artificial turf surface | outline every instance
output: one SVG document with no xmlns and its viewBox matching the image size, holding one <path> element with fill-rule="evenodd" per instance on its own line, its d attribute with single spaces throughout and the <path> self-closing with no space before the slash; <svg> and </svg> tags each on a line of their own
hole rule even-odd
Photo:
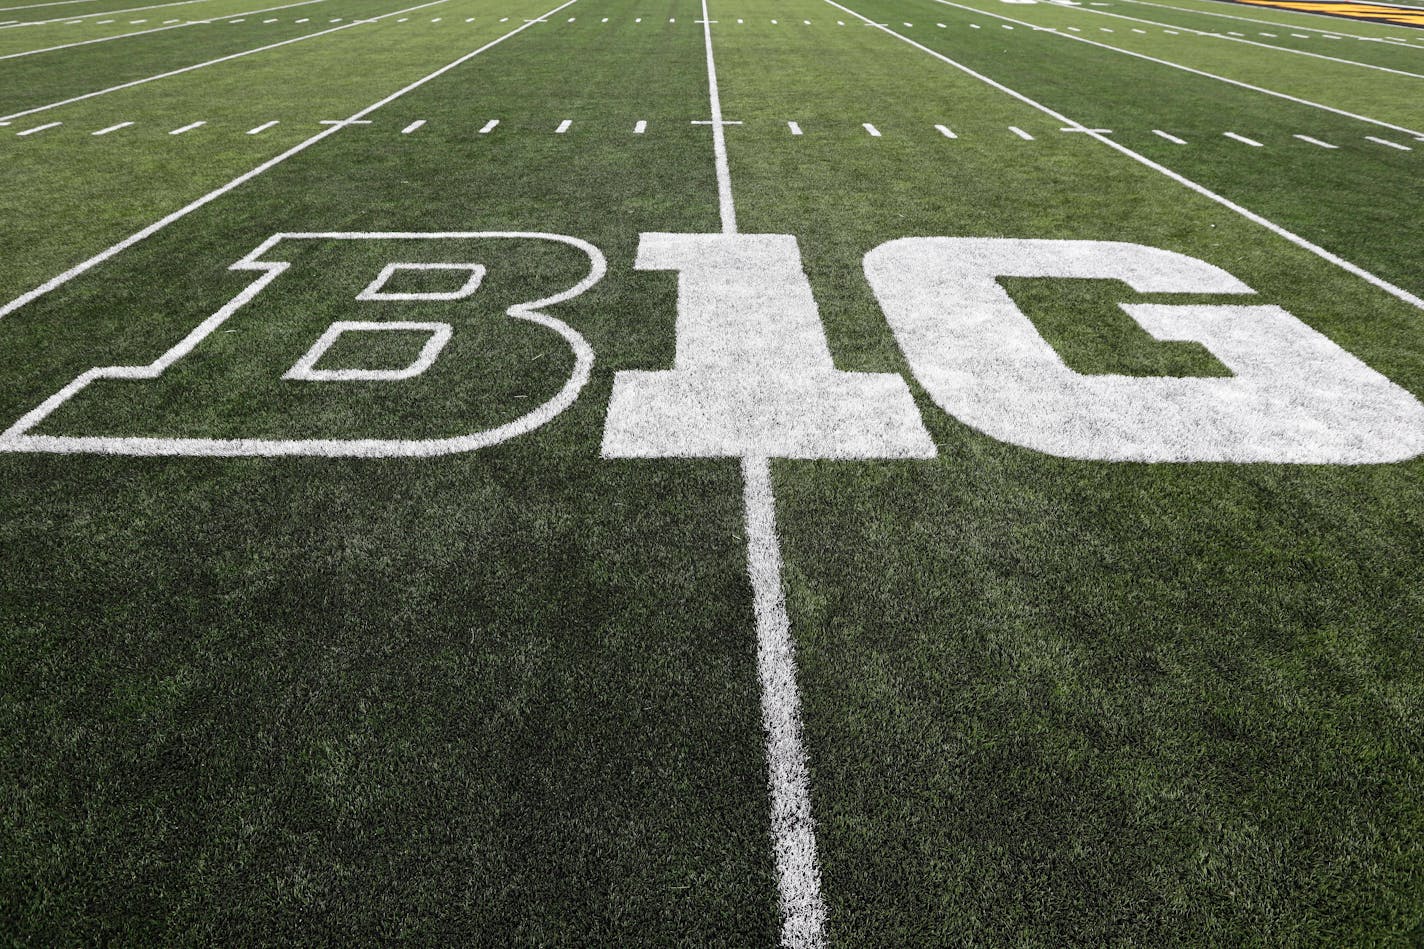
<svg viewBox="0 0 1424 949">
<path fill-rule="evenodd" d="M 12 120 L 0 133 L 0 302 L 9 300 L 420 77 L 534 20 L 508 39 L 295 155 L 0 320 L 0 416 L 7 426 L 92 366 L 148 364 L 253 282 L 230 266 L 278 232 L 548 232 L 586 239 L 608 258 L 602 282 L 551 312 L 584 335 L 596 355 L 591 381 L 570 409 L 535 431 L 481 451 L 438 458 L 182 458 L 0 452 L 0 927 L 14 944 L 376 943 L 751 945 L 775 942 L 779 930 L 740 477 L 735 459 L 604 460 L 599 447 L 614 373 L 674 364 L 677 277 L 633 269 L 641 233 L 719 231 L 706 58 L 700 3 L 615 0 L 445 3 Z M 939 451 L 933 461 L 774 461 L 772 470 L 832 944 L 1406 944 L 1424 937 L 1424 594 L 1424 465 L 1114 464 L 1053 457 L 992 439 L 943 413 L 919 386 L 864 278 L 863 256 L 886 240 L 927 235 L 1129 241 L 1186 253 L 1221 267 L 1411 392 L 1424 397 L 1421 311 L 1183 185 L 824 0 L 712 0 L 711 19 L 731 179 L 741 232 L 796 235 L 838 369 L 904 375 Z M 1051 27 L 1415 130 L 1424 127 L 1424 80 L 1100 16 L 1093 9 L 1268 40 L 1216 11 L 1366 37 L 1405 36 L 1410 47 L 1323 38 L 1331 55 L 1424 74 L 1424 33 L 1197 0 L 1094 7 L 859 0 L 847 8 L 1089 127 L 1414 294 L 1424 293 L 1416 140 L 1405 133 L 1027 27 Z M 507 422 L 557 389 L 573 361 L 557 338 L 501 314 L 579 279 L 581 255 L 534 239 L 469 239 L 489 275 L 471 303 L 397 303 L 401 319 L 449 321 L 458 335 L 428 374 L 402 382 L 309 388 L 280 377 L 388 261 L 437 252 L 391 240 L 294 246 L 291 269 L 160 379 L 99 381 L 39 425 L 40 434 L 193 437 L 446 437 Z M 223 21 L 0 62 L 0 98 L 9 113 L 409 6 L 387 0 L 326 0 L 236 25 Z M 1007 279 L 1002 283 L 1071 368 L 1084 373 L 1221 376 L 1225 368 L 1201 346 L 1147 337 L 1115 304 L 1221 299 L 1140 294 L 1115 281 Z M 0 53 L 111 34 L 62 25 L 0 30 Z M 331 350 L 331 367 L 408 362 L 409 339 Z"/>
</svg>

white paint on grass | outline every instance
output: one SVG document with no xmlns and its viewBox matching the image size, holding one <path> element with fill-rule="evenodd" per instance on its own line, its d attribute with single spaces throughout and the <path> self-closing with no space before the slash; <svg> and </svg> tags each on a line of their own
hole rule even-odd
<svg viewBox="0 0 1424 949">
<path fill-rule="evenodd" d="M 479 134 L 488 134 L 494 130 L 500 123 L 500 120 L 496 119 L 491 119 L 479 130 Z"/>
<path fill-rule="evenodd" d="M 359 301 L 450 301 L 467 298 L 479 288 L 487 269 L 482 265 L 470 263 L 406 263 L 396 262 L 385 265 L 375 279 L 356 296 Z M 399 292 L 385 291 L 384 286 L 400 272 L 427 272 L 431 271 L 450 271 L 466 273 L 467 277 L 460 287 L 452 291 L 423 291 Z"/>
<path fill-rule="evenodd" d="M 864 122 L 862 126 L 869 135 L 873 137 L 881 137 L 881 132 L 872 124 Z"/>
<path fill-rule="evenodd" d="M 976 429 L 1002 441 L 1062 457 L 1108 461 L 1363 464 L 1400 461 L 1424 453 L 1424 404 L 1278 306 L 1122 304 L 1121 308 L 1155 339 L 1198 342 L 1233 372 L 1229 378 L 1081 374 L 1068 367 L 998 282 L 1001 277 L 1118 279 L 1140 293 L 1252 294 L 1252 290 L 1223 270 L 1184 254 L 1120 242 L 978 238 L 906 238 L 883 244 L 865 256 L 865 274 L 918 381 L 942 409 Z"/>
<path fill-rule="evenodd" d="M 1397 150 L 1412 151 L 1411 147 L 1388 140 L 1372 136 L 1365 136 L 1366 140 L 1390 147 Z"/>
<path fill-rule="evenodd" d="M 279 124 L 279 120 L 272 120 L 247 131 L 247 135 L 254 135 L 261 134 L 262 132 Z"/>
<path fill-rule="evenodd" d="M 1264 147 L 1262 143 L 1234 132 L 1229 131 L 1223 133 L 1224 136 L 1235 141 L 1257 148 Z"/>
<path fill-rule="evenodd" d="M 200 69 L 312 39 L 382 19 L 404 11 L 395 11 L 369 20 L 350 23 L 306 34 L 256 48 L 242 51 L 166 72 L 146 77 L 10 114 L 0 118 L 11 119 L 52 109 L 141 85 L 184 74 Z M 407 10 L 414 10 L 446 2 L 448 0 L 429 0 Z"/>
<path fill-rule="evenodd" d="M 402 134 L 411 134 L 418 130 L 426 124 L 426 120 L 421 119 L 411 123 L 402 129 Z"/>
<path fill-rule="evenodd" d="M 1035 137 L 1024 130 L 1016 126 L 1010 126 L 1008 129 L 1021 139 L 1027 141 L 1033 141 Z"/>
<path fill-rule="evenodd" d="M 799 123 L 792 121 L 788 121 L 787 124 L 791 135 L 796 136 L 801 136 L 803 133 Z"/>
<path fill-rule="evenodd" d="M 1266 229 L 1301 248 L 1384 291 L 1415 308 L 1424 310 L 1424 299 L 1415 294 L 1384 279 L 1153 160 L 1108 137 L 1089 133 L 1089 137 L 1250 221 Z M 1079 124 L 1061 113 L 940 53 L 888 28 L 880 27 L 883 31 L 922 52 L 1042 113 L 1067 124 Z M 872 21 L 835 0 L 824 0 L 830 5 L 856 17 L 869 25 Z"/>
<path fill-rule="evenodd" d="M 1187 145 L 1186 141 L 1174 135 L 1164 131 L 1153 129 L 1153 134 L 1172 143 L 1179 145 Z"/>
<path fill-rule="evenodd" d="M 948 127 L 938 123 L 935 127 L 945 138 L 952 139 L 956 139 L 958 136 Z"/>
<path fill-rule="evenodd" d="M 420 375 L 434 363 L 440 352 L 452 337 L 453 329 L 448 323 L 399 321 L 372 322 L 362 321 L 337 321 L 330 325 L 311 348 L 281 377 L 285 380 L 322 382 L 343 381 L 399 381 Z M 406 366 L 398 369 L 320 369 L 315 366 L 329 349 L 344 335 L 352 332 L 424 332 L 430 335 L 414 360 Z"/>
<path fill-rule="evenodd" d="M 63 125 L 62 121 L 55 121 L 24 130 L 16 133 L 18 137 L 24 137 Z"/>
<path fill-rule="evenodd" d="M 132 121 L 126 121 L 92 132 L 91 135 L 96 136 L 103 136 L 133 125 L 136 124 Z"/>
<path fill-rule="evenodd" d="M 0 307 L 0 319 L 64 284 L 166 228 L 173 223 L 266 172 L 340 130 L 343 126 L 330 126 L 272 158 L 89 258 Z M 352 115 L 353 120 L 361 119 L 524 31 L 530 25 L 524 24 L 423 76 Z M 579 0 L 566 0 L 545 15 L 561 11 Z M 255 131 L 277 123 L 269 123 Z"/>
<path fill-rule="evenodd" d="M 634 130 L 634 134 L 645 134 L 647 127 L 647 120 L 638 120 L 635 125 Z"/>
<path fill-rule="evenodd" d="M 714 57 L 707 0 L 701 0 L 707 73 L 709 88 L 709 99 L 715 170 L 719 201 L 719 210 L 723 234 L 736 234 L 735 210 L 731 188 L 723 118 Z"/>
<path fill-rule="evenodd" d="M 87 371 L 25 415 L 0 436 L 0 452 L 92 453 L 155 456 L 220 456 L 429 457 L 468 452 L 502 442 L 540 427 L 572 404 L 589 378 L 594 354 L 584 338 L 569 325 L 542 312 L 546 309 L 580 295 L 603 278 L 607 263 L 601 252 L 588 242 L 569 236 L 537 232 L 314 232 L 274 234 L 229 269 L 260 273 L 260 277 L 151 364 L 99 367 Z M 590 259 L 588 273 L 571 288 L 535 301 L 514 304 L 505 311 L 510 318 L 535 324 L 560 336 L 576 357 L 569 377 L 555 395 L 519 418 L 485 431 L 450 437 L 415 439 L 291 439 L 245 438 L 222 439 L 138 436 L 74 436 L 29 434 L 47 417 L 95 381 L 102 379 L 153 380 L 186 356 L 290 267 L 287 261 L 262 259 L 283 241 L 412 240 L 520 239 L 553 241 L 579 249 Z M 379 301 L 405 298 L 390 295 L 367 298 Z"/>
<path fill-rule="evenodd" d="M 206 122 L 200 120 L 173 130 L 168 133 L 173 136 L 184 134 L 203 126 Z"/>
<path fill-rule="evenodd" d="M 1294 134 L 1294 138 L 1319 147 L 1333 150 L 1339 147 L 1312 137 L 1300 134 Z"/>
<path fill-rule="evenodd" d="M 573 120 L 569 119 L 562 120 L 555 130 L 556 134 L 565 134 L 571 126 Z"/>
</svg>

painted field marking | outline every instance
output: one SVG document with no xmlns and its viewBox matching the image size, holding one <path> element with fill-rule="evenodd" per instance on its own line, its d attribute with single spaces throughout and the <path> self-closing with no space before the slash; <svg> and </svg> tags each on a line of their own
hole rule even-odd
<svg viewBox="0 0 1424 949">
<path fill-rule="evenodd" d="M 343 126 L 328 126 L 321 131 L 129 236 L 0 307 L 0 319 L 58 288 L 185 217 L 339 131 Z M 435 70 L 353 114 L 352 119 L 361 119 L 524 31 L 529 25 L 524 24 Z M 579 0 L 566 0 L 546 15 L 560 12 Z"/>
<path fill-rule="evenodd" d="M 1292 48 L 1263 43 L 1245 38 L 1245 34 L 1229 31 L 1225 33 L 1213 32 L 1116 13 L 1099 10 L 1090 10 L 1079 8 L 1083 12 L 1161 27 L 1170 26 L 1177 30 L 1199 36 L 1221 39 L 1261 48 L 1349 65 L 1415 78 L 1424 79 L 1424 74 L 1416 73 Z M 1104 29 L 1105 33 L 1113 31 Z"/>
<path fill-rule="evenodd" d="M 246 134 L 251 135 L 256 135 L 266 130 L 279 124 L 279 121 L 273 120 L 258 126 L 248 131 Z"/>
<path fill-rule="evenodd" d="M 1031 141 L 1035 140 L 1033 136 L 1019 127 L 1011 126 L 1008 129 L 1021 139 L 1027 141 Z"/>
<path fill-rule="evenodd" d="M 634 127 L 633 134 L 645 134 L 648 122 L 645 120 L 638 120 Z"/>
<path fill-rule="evenodd" d="M 948 127 L 942 124 L 938 124 L 934 126 L 945 138 L 952 139 L 956 139 L 958 136 Z"/>
<path fill-rule="evenodd" d="M 1182 12 L 1271 26 L 1278 28 L 1311 30 L 1317 32 L 1330 32 L 1325 29 L 1305 26 L 1295 23 L 1288 23 L 1229 14 L 1206 9 L 1188 9 L 1145 0 L 1126 0 L 1134 4 Z M 1375 38 L 1348 34 L 1357 40 L 1370 41 Z M 1290 11 L 1307 15 L 1315 15 L 1305 10 Z"/>
<path fill-rule="evenodd" d="M 180 135 L 198 128 L 204 126 L 207 122 L 199 120 L 171 131 L 168 134 L 172 136 Z"/>
<path fill-rule="evenodd" d="M 426 120 L 421 119 L 413 122 L 403 128 L 401 134 L 412 134 L 426 124 Z"/>
<path fill-rule="evenodd" d="M 1304 34 L 1299 34 L 1294 33 L 1290 34 L 1293 38 L 1306 39 L 1310 39 L 1314 37 Z"/>
<path fill-rule="evenodd" d="M 9 12 L 21 10 L 48 7 L 62 5 L 72 5 L 77 3 L 94 2 L 94 0 L 54 0 L 54 2 L 50 2 L 30 4 L 0 8 L 0 12 Z"/>
<path fill-rule="evenodd" d="M 1229 131 L 1223 133 L 1223 136 L 1253 147 L 1264 147 L 1262 143 L 1236 133 Z"/>
<path fill-rule="evenodd" d="M 319 120 L 318 124 L 322 125 L 341 126 L 352 125 L 350 126 L 361 125 L 368 125 L 372 124 L 372 120 L 363 120 L 348 118 L 347 119 Z"/>
<path fill-rule="evenodd" d="M 1293 137 L 1302 141 L 1327 149 L 1337 149 L 1338 146 L 1331 144 L 1309 136 L 1298 134 L 1293 135 Z"/>
<path fill-rule="evenodd" d="M 496 119 L 489 120 L 480 130 L 478 134 L 488 134 L 491 132 L 500 124 L 500 120 Z"/>
<path fill-rule="evenodd" d="M 19 22 L 8 26 L 0 27 L 0 29 L 21 28 L 19 27 L 50 25 L 58 23 L 63 23 L 69 25 L 83 23 L 86 19 L 113 14 L 139 12 L 155 9 L 209 2 L 209 0 L 177 0 L 177 2 L 162 3 L 115 11 L 105 11 L 87 14 L 72 14 L 68 16 L 48 20 Z M 111 23 L 115 21 L 111 19 L 105 22 Z"/>
<path fill-rule="evenodd" d="M 864 122 L 862 126 L 869 135 L 873 137 L 881 137 L 881 132 L 872 124 Z"/>
<path fill-rule="evenodd" d="M 567 132 L 572 123 L 572 119 L 564 119 L 558 126 L 555 131 L 556 134 L 563 134 Z"/>
<path fill-rule="evenodd" d="M 798 123 L 794 121 L 788 121 L 787 124 L 791 135 L 795 136 L 799 136 L 803 134 L 802 130 Z"/>
<path fill-rule="evenodd" d="M 1419 310 L 1424 311 L 1424 299 L 1380 277 L 1157 162 L 1110 138 L 1090 133 L 1089 137 L 1229 210 Z M 888 34 L 1036 110 L 1066 124 L 1073 121 L 1061 113 L 940 53 L 891 30 L 885 29 Z M 830 5 L 869 23 L 869 19 L 833 0 L 824 0 Z"/>
<path fill-rule="evenodd" d="M 64 124 L 59 121 L 55 121 L 38 126 L 16 133 L 18 137 L 24 137 L 44 131 Z"/>
<path fill-rule="evenodd" d="M 12 119 L 68 105 L 118 91 L 153 82 L 244 57 L 312 39 L 405 12 L 401 10 L 386 14 L 372 20 L 358 21 L 318 31 L 173 70 L 32 108 L 0 117 L 0 119 Z M 428 0 L 407 10 L 414 10 L 446 2 L 448 0 Z"/>
<path fill-rule="evenodd" d="M 1064 127 L 1060 128 L 1060 132 L 1069 133 L 1091 133 L 1101 135 L 1111 135 L 1113 130 L 1102 128 L 1090 128 L 1079 126 L 1072 126 L 1070 127 Z"/>
<path fill-rule="evenodd" d="M 91 136 L 103 136 L 127 127 L 133 126 L 135 123 L 131 121 L 126 121 L 92 132 Z"/>
<path fill-rule="evenodd" d="M 1373 136 L 1364 136 L 1367 140 L 1399 150 L 1412 151 L 1411 147 L 1380 138 Z"/>
<path fill-rule="evenodd" d="M 1153 129 L 1153 134 L 1168 141 L 1178 145 L 1187 145 L 1186 141 L 1176 136 L 1161 130 Z"/>
<path fill-rule="evenodd" d="M 1192 74 L 1212 79 L 1256 92 L 1336 114 L 1418 137 L 1424 133 L 1388 122 L 1261 87 L 1127 49 L 1116 47 L 1084 37 L 1055 32 L 1051 35 L 1097 47 L 1112 52 L 1155 63 Z M 1025 25 L 1032 25 L 1003 15 L 980 10 L 948 0 L 934 0 L 940 4 Z"/>
</svg>

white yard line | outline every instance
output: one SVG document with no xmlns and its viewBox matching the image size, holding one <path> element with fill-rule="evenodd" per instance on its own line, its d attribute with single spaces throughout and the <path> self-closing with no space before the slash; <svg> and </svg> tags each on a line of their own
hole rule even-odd
<svg viewBox="0 0 1424 949">
<path fill-rule="evenodd" d="M 1174 29 L 1200 36 L 1219 39 L 1287 53 L 1385 72 L 1408 77 L 1424 79 L 1424 74 L 1416 73 L 1277 45 L 1263 43 L 1236 35 L 1217 33 L 1169 23 L 1164 23 L 1117 13 L 1078 6 L 1068 8 L 1095 15 L 1111 17 L 1145 24 Z"/>
<path fill-rule="evenodd" d="M 181 127 L 174 129 L 168 133 L 172 136 L 181 135 L 204 126 L 207 122 L 199 120 Z"/>
<path fill-rule="evenodd" d="M 1180 64 L 1053 29 L 1043 29 L 1039 32 L 1077 42 L 1083 43 L 1116 53 L 1151 62 L 1260 93 L 1411 135 L 1417 137 L 1424 137 L 1424 133 L 1391 123 L 1312 101 L 1300 98 Z M 974 14 L 1002 19 L 1028 26 L 1032 24 L 999 14 L 989 12 L 947 0 L 934 0 L 934 2 L 966 11 Z"/>
<path fill-rule="evenodd" d="M 1127 2 L 1185 13 L 1216 17 L 1271 26 L 1284 29 L 1299 29 L 1319 33 L 1343 35 L 1359 40 L 1372 42 L 1379 41 L 1379 38 L 1347 33 L 1342 33 L 1338 30 L 1306 26 L 1298 23 L 1258 19 L 1209 10 L 1199 10 L 1184 8 L 1142 0 L 1125 0 Z M 1319 16 L 1305 10 L 1294 10 L 1289 12 L 1312 16 Z M 1404 30 L 1410 29 L 1410 27 L 1394 24 L 1388 24 Z M 1339 18 L 1328 18 L 1338 22 Z"/>
<path fill-rule="evenodd" d="M 41 112 L 152 82 L 191 72 L 195 70 L 226 62 L 348 29 L 407 12 L 446 2 L 448 0 L 429 0 L 417 6 L 395 11 L 365 20 L 357 21 L 232 54 L 163 73 L 114 86 L 3 116 L 0 120 L 12 119 Z"/>
<path fill-rule="evenodd" d="M 92 132 L 91 136 L 104 136 L 127 127 L 132 127 L 135 123 L 132 121 L 126 121 Z"/>
<path fill-rule="evenodd" d="M 156 4 L 145 6 L 120 10 L 108 10 L 94 13 L 73 15 L 38 21 L 25 21 L 2 27 L 0 29 L 10 29 L 31 26 L 51 25 L 57 23 L 72 23 L 103 16 L 113 17 L 120 14 L 209 2 L 209 0 L 176 0 L 176 2 Z"/>
<path fill-rule="evenodd" d="M 411 123 L 402 129 L 402 134 L 412 134 L 426 124 L 426 120 L 421 119 Z"/>
<path fill-rule="evenodd" d="M 782 944 L 791 949 L 816 949 L 825 945 L 825 913 L 810 797 L 809 767 L 803 743 L 794 649 L 782 586 L 781 558 L 776 527 L 769 458 L 748 456 L 742 460 L 749 574 L 753 592 L 757 631 L 757 666 L 761 689 L 762 719 L 766 742 L 772 839 L 782 921 Z M 702 0 L 702 19 L 706 52 L 710 108 L 722 233 L 738 234 L 731 186 L 707 1 Z"/>
<path fill-rule="evenodd" d="M 1301 134 L 1296 134 L 1292 137 L 1305 142 L 1326 149 L 1337 149 L 1337 146 L 1312 137 Z"/>
<path fill-rule="evenodd" d="M 1262 143 L 1236 133 L 1231 131 L 1223 132 L 1223 136 L 1253 147 L 1264 147 Z"/>
<path fill-rule="evenodd" d="M 1365 136 L 1366 140 L 1381 144 L 1397 150 L 1412 151 L 1411 147 L 1373 136 Z"/>
<path fill-rule="evenodd" d="M 1161 130 L 1153 130 L 1153 134 L 1161 138 L 1178 145 L 1187 145 L 1186 141 L 1176 136 Z"/>
<path fill-rule="evenodd" d="M 0 55 L 0 61 L 24 57 L 73 48 L 118 40 L 197 25 L 205 25 L 214 22 L 213 20 L 194 20 L 171 25 L 127 33 L 15 53 Z M 324 2 L 326 0 L 301 0 L 301 2 L 240 13 L 232 16 L 243 16 L 315 3 Z"/>
<path fill-rule="evenodd" d="M 1095 140 L 1255 223 L 1309 252 L 1420 310 L 1424 310 L 1424 299 L 1340 257 L 1285 228 L 1185 177 L 1110 138 L 1089 130 L 1086 134 Z M 994 80 L 936 51 L 873 21 L 834 0 L 824 0 L 830 5 L 850 14 L 944 63 L 1067 125 L 1081 125 L 1045 105 Z"/>
<path fill-rule="evenodd" d="M 527 29 L 532 23 L 526 23 L 460 57 L 350 116 L 346 123 L 328 126 L 314 135 L 124 239 L 0 307 L 0 319 L 65 284 L 169 226 L 346 127 L 350 123 L 361 119 Z M 569 7 L 579 0 L 567 0 L 550 11 L 547 16 Z"/>
<path fill-rule="evenodd" d="M 63 5 L 70 5 L 78 3 L 94 2 L 94 0 L 53 0 L 50 2 L 0 8 L 0 13 L 22 10 Z"/>
<path fill-rule="evenodd" d="M 280 123 L 279 121 L 273 120 L 258 126 L 248 131 L 246 134 L 251 135 L 256 135 Z"/>
</svg>

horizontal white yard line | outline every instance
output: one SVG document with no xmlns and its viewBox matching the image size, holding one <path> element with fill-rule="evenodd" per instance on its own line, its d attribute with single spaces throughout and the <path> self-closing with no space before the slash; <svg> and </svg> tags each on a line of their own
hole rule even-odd
<svg viewBox="0 0 1424 949">
<path fill-rule="evenodd" d="M 638 120 L 635 125 L 633 132 L 636 134 L 643 134 L 646 132 L 647 124 L 647 120 Z"/>
<path fill-rule="evenodd" d="M 1028 141 L 1032 141 L 1035 139 L 1032 135 L 1020 128 L 1015 126 L 1010 126 L 1009 130 L 1022 139 Z"/>
<path fill-rule="evenodd" d="M 1223 136 L 1253 147 L 1264 147 L 1262 143 L 1241 135 L 1234 132 L 1228 131 L 1223 133 Z"/>
<path fill-rule="evenodd" d="M 1373 136 L 1365 136 L 1366 140 L 1390 147 L 1399 150 L 1412 151 L 1412 147 Z"/>
<path fill-rule="evenodd" d="M 869 123 L 863 123 L 863 127 L 867 133 L 873 137 L 881 137 L 880 131 L 873 125 Z"/>
<path fill-rule="evenodd" d="M 1153 133 L 1161 138 L 1178 145 L 1187 145 L 1186 141 L 1176 136 L 1161 130 L 1155 130 L 1154 128 Z"/>
<path fill-rule="evenodd" d="M 555 131 L 558 134 L 563 134 L 568 131 L 572 124 L 572 120 L 566 119 L 561 121 Z"/>
<path fill-rule="evenodd" d="M 132 121 L 126 121 L 92 132 L 91 135 L 96 136 L 103 136 L 127 127 L 133 126 L 135 123 Z"/>
<path fill-rule="evenodd" d="M 948 127 L 938 123 L 935 127 L 945 138 L 954 139 L 958 136 Z"/>
<path fill-rule="evenodd" d="M 0 307 L 0 319 L 56 289 L 187 216 L 337 132 L 347 125 L 327 126 L 321 131 L 142 229 Z M 455 69 L 479 55 L 527 29 L 531 25 L 526 23 L 439 68 L 350 116 L 349 121 L 360 120 L 394 101 Z M 579 0 L 567 0 L 550 11 L 547 16 L 569 7 Z"/>
<path fill-rule="evenodd" d="M 0 55 L 0 61 L 25 57 L 67 49 L 118 40 L 197 25 L 209 25 L 213 20 L 192 20 L 154 28 L 42 48 L 20 52 Z M 300 0 L 300 2 L 248 12 L 239 15 L 248 15 L 321 2 L 326 0 Z"/>
<path fill-rule="evenodd" d="M 72 5 L 80 3 L 94 2 L 94 0 L 51 0 L 49 2 L 30 4 L 0 8 L 0 13 L 23 10 L 66 5 Z"/>
<path fill-rule="evenodd" d="M 1424 133 L 1388 122 L 1313 101 L 1272 90 L 1149 55 L 1099 42 L 1088 38 L 1057 31 L 1048 31 L 1050 35 L 1076 42 L 1088 44 L 1111 52 L 1154 63 L 1295 103 L 1419 137 Z M 934 0 L 934 2 L 976 14 L 1008 20 L 1025 25 L 1031 24 L 995 13 L 988 12 L 947 0 Z"/>
<path fill-rule="evenodd" d="M 787 124 L 790 134 L 794 136 L 800 136 L 804 134 L 798 122 L 792 121 L 788 121 Z"/>
<path fill-rule="evenodd" d="M 487 134 L 493 131 L 499 124 L 500 120 L 494 119 L 489 121 L 479 130 L 479 134 Z"/>
<path fill-rule="evenodd" d="M 402 129 L 402 134 L 410 134 L 415 132 L 426 124 L 426 120 L 423 119 L 414 121 Z"/>
<path fill-rule="evenodd" d="M 12 119 L 45 111 L 152 82 L 172 77 L 233 60 L 327 35 L 376 21 L 402 13 L 443 3 L 449 0 L 428 0 L 419 5 L 368 19 L 322 30 L 177 69 L 125 83 L 3 116 L 0 119 Z"/>
<path fill-rule="evenodd" d="M 173 136 L 180 135 L 204 126 L 206 122 L 200 120 L 170 131 L 168 134 Z"/>
<path fill-rule="evenodd" d="M 1339 147 L 1312 137 L 1300 134 L 1296 134 L 1292 137 L 1305 142 L 1326 149 L 1336 149 Z"/>
<path fill-rule="evenodd" d="M 258 126 L 248 131 L 246 134 L 251 135 L 256 135 L 266 130 L 279 124 L 279 121 L 273 120 Z"/>
<path fill-rule="evenodd" d="M 1302 249 L 1343 270 L 1419 310 L 1424 311 L 1424 299 L 1413 293 L 1386 280 L 1194 181 L 1108 137 L 1089 133 L 1089 137 L 1205 198 L 1262 227 Z M 881 27 L 884 32 L 1036 110 L 1066 124 L 1075 124 L 1071 118 L 938 52 L 892 30 Z M 872 20 L 833 0 L 825 0 L 829 4 L 870 24 Z"/>
<path fill-rule="evenodd" d="M 24 137 L 62 125 L 63 123 L 59 121 L 55 121 L 21 131 L 15 134 L 19 137 Z"/>
</svg>

